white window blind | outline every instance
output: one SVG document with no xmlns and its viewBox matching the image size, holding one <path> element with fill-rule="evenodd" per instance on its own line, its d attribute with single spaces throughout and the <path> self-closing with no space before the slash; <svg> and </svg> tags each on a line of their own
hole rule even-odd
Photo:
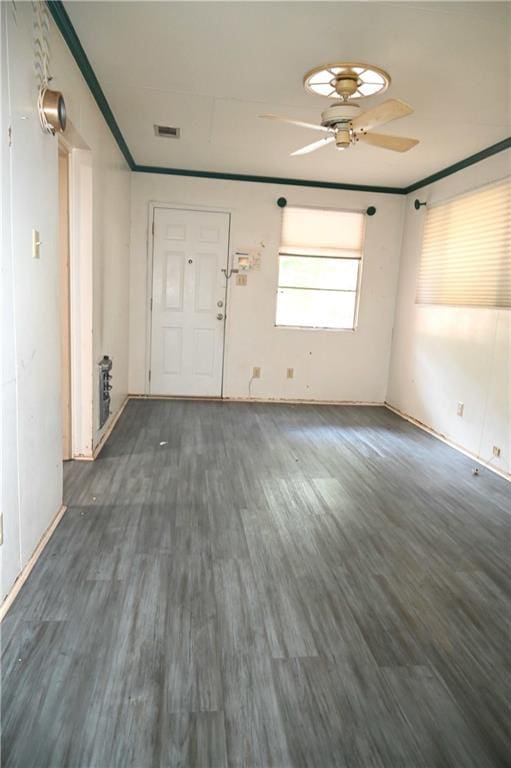
<svg viewBox="0 0 511 768">
<path fill-rule="evenodd" d="M 503 308 L 511 307 L 511 178 L 506 180 L 444 203 L 429 208 L 426 213 L 416 297 L 416 303 Z"/>
<path fill-rule="evenodd" d="M 279 251 L 279 274 L 276 324 L 282 326 L 321 328 L 354 329 L 355 322 L 360 263 L 363 251 L 364 215 L 358 212 L 292 207 L 286 207 L 283 212 L 281 243 Z"/>
<path fill-rule="evenodd" d="M 280 252 L 299 255 L 319 255 L 339 257 L 353 257 L 360 258 L 363 244 L 363 233 L 364 215 L 358 212 L 294 207 L 286 207 L 283 212 L 283 222 Z"/>
</svg>

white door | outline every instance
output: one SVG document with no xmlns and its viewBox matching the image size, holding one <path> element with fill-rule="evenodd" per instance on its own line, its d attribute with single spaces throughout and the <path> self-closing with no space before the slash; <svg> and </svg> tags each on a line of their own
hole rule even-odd
<svg viewBox="0 0 511 768">
<path fill-rule="evenodd" d="M 226 213 L 213 213 L 198 211 L 155 208 L 154 216 L 150 394 L 166 395 L 221 396 L 225 317 L 226 279 L 222 270 L 227 267 L 230 216 Z"/>
</svg>

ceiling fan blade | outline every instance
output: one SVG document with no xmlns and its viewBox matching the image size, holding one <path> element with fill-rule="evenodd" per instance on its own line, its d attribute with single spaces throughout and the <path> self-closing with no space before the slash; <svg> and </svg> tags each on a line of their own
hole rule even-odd
<svg viewBox="0 0 511 768">
<path fill-rule="evenodd" d="M 271 119 L 301 127 L 317 130 L 324 132 L 329 132 L 330 129 L 318 124 L 313 124 L 301 121 L 298 121 L 277 115 L 273 114 L 264 114 L 259 116 L 260 118 Z"/>
<path fill-rule="evenodd" d="M 413 114 L 414 109 L 403 101 L 396 99 L 391 99 L 373 108 L 368 110 L 358 117 L 352 120 L 352 128 L 357 132 L 361 130 L 366 131 L 407 115 Z"/>
<path fill-rule="evenodd" d="M 297 156 L 307 154 L 315 151 L 320 148 L 336 140 L 334 135 L 320 139 L 320 140 L 305 146 L 291 153 L 291 156 Z"/>
<path fill-rule="evenodd" d="M 420 140 L 404 137 L 380 134 L 371 132 L 366 134 L 358 134 L 357 138 L 362 141 L 371 145 L 399 152 L 404 152 L 409 150 L 418 144 Z"/>
</svg>

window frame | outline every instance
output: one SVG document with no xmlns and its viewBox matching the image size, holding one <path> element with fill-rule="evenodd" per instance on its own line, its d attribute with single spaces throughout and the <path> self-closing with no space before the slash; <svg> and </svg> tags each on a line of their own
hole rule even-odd
<svg viewBox="0 0 511 768">
<path fill-rule="evenodd" d="M 356 258 L 351 256 L 338 256 L 315 254 L 294 254 L 281 250 L 282 246 L 279 242 L 277 254 L 277 283 L 275 297 L 275 313 L 274 328 L 282 330 L 313 331 L 341 333 L 355 333 L 358 329 L 363 265 L 365 253 L 366 223 L 365 209 L 339 208 L 324 206 L 313 206 L 297 204 L 289 208 L 309 209 L 313 211 L 358 214 L 362 217 L 362 231 L 360 256 Z M 344 327 L 311 325 L 281 324 L 277 323 L 279 290 L 284 289 L 299 290 L 308 290 L 338 293 L 355 293 L 355 302 L 352 327 Z M 358 265 L 356 286 L 355 290 L 343 289 L 308 288 L 301 286 L 280 286 L 280 260 L 281 256 L 301 258 L 333 259 L 338 260 L 357 261 Z M 282 238 L 282 234 L 285 211 L 281 210 L 280 241 Z"/>
</svg>

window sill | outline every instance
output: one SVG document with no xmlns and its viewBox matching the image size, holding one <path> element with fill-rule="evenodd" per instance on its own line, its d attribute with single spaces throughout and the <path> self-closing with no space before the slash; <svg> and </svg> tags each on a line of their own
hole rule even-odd
<svg viewBox="0 0 511 768">
<path fill-rule="evenodd" d="M 331 332 L 344 333 L 354 333 L 358 328 L 343 328 L 321 327 L 304 326 L 280 325 L 274 324 L 274 328 L 278 330 L 284 330 L 307 331 L 326 332 L 333 333 Z"/>
</svg>

